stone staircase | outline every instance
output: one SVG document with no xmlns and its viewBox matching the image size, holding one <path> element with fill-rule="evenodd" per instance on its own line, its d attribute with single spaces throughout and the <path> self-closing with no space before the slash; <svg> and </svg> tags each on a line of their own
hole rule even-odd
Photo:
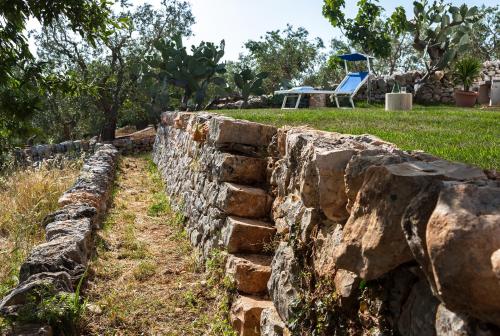
<svg viewBox="0 0 500 336">
<path fill-rule="evenodd" d="M 222 231 L 222 238 L 224 246 L 229 254 L 226 266 L 226 274 L 232 278 L 238 291 L 238 295 L 231 308 L 230 320 L 235 330 L 242 336 L 248 336 L 261 335 L 260 326 L 262 310 L 273 307 L 268 295 L 267 284 L 271 273 L 272 249 L 272 244 L 276 231 L 274 224 L 268 221 L 272 200 L 267 191 L 257 186 L 266 185 L 266 165 L 262 164 L 262 159 L 227 156 L 225 161 L 231 163 L 231 174 L 226 175 L 234 182 L 224 182 L 218 197 L 218 207 L 229 215 Z"/>
<path fill-rule="evenodd" d="M 198 246 L 204 255 L 208 256 L 213 248 L 224 248 L 229 254 L 225 272 L 234 279 L 238 294 L 231 309 L 230 321 L 240 336 L 260 335 L 262 310 L 273 307 L 268 293 L 267 284 L 271 274 L 271 265 L 276 229 L 270 218 L 273 199 L 268 192 L 268 146 L 277 131 L 275 127 L 213 115 L 188 113 L 164 113 L 155 144 L 154 158 L 166 182 L 167 190 L 172 200 L 181 199 L 182 205 L 178 207 L 187 216 L 186 229 L 193 245 Z"/>
</svg>

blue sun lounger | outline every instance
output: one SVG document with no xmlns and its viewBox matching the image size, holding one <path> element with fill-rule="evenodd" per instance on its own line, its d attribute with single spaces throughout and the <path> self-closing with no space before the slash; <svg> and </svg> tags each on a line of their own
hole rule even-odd
<svg viewBox="0 0 500 336">
<path fill-rule="evenodd" d="M 371 73 L 370 59 L 374 58 L 360 53 L 354 53 L 337 56 L 344 61 L 345 71 L 346 69 L 346 75 L 342 81 L 337 87 L 333 93 L 337 107 L 338 109 L 340 106 L 338 97 L 348 97 L 352 108 L 355 108 L 353 98 L 364 84 L 368 82 L 368 93 L 370 89 L 368 80 Z M 367 61 L 368 71 L 360 72 L 349 72 L 348 69 L 347 62 L 353 62 L 356 61 Z"/>
<path fill-rule="evenodd" d="M 301 99 L 303 95 L 324 94 L 334 95 L 337 108 L 340 108 L 339 97 L 348 97 L 352 108 L 355 108 L 353 98 L 364 84 L 368 82 L 368 97 L 369 99 L 370 88 L 368 79 L 371 74 L 371 68 L 370 61 L 374 57 L 358 53 L 339 55 L 338 57 L 344 61 L 346 75 L 340 84 L 333 91 L 327 90 L 317 90 L 309 86 L 296 87 L 288 90 L 283 90 L 275 91 L 275 94 L 283 94 L 284 97 L 281 109 L 296 109 L 299 107 Z M 368 71 L 360 72 L 349 72 L 348 69 L 347 62 L 354 62 L 357 61 L 367 61 Z M 297 97 L 294 107 L 286 107 L 287 101 L 291 97 Z"/>
</svg>

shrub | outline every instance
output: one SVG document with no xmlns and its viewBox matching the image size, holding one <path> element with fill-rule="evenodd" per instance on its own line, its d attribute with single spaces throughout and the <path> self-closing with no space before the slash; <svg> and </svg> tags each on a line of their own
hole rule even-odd
<svg viewBox="0 0 500 336">
<path fill-rule="evenodd" d="M 481 62 L 477 59 L 473 57 L 467 56 L 457 61 L 455 65 L 453 74 L 456 80 L 464 86 L 464 91 L 469 91 L 472 84 L 475 78 L 479 76 L 482 67 Z"/>
<path fill-rule="evenodd" d="M 0 175 L 0 220 L 0 298 L 17 283 L 17 277 L 20 264 L 26 257 L 32 247 L 44 240 L 44 231 L 41 224 L 45 216 L 57 209 L 57 201 L 61 194 L 72 185 L 78 173 L 80 162 L 66 162 L 62 168 L 53 168 L 45 166 L 38 169 L 17 170 Z"/>
</svg>

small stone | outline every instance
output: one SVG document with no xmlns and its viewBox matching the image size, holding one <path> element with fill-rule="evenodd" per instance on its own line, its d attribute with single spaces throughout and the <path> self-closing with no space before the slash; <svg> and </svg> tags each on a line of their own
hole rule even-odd
<svg viewBox="0 0 500 336">
<path fill-rule="evenodd" d="M 230 320 L 233 327 L 238 333 L 241 336 L 260 336 L 260 330 L 261 314 L 264 309 L 272 307 L 272 302 L 267 300 L 263 300 L 256 297 L 244 296 L 239 296 L 231 307 Z"/>
</svg>

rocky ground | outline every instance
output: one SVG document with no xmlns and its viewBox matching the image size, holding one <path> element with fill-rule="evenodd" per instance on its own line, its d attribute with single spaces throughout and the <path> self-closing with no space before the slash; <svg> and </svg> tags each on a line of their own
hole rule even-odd
<svg viewBox="0 0 500 336">
<path fill-rule="evenodd" d="M 146 156 L 140 157 L 123 157 L 119 167 L 113 203 L 98 241 L 98 255 L 90 267 L 89 282 L 84 294 L 88 301 L 88 307 L 82 325 L 84 335 L 231 335 L 225 319 L 227 297 L 221 287 L 218 268 L 222 262 L 216 256 L 209 260 L 206 273 L 205 267 L 197 262 L 197 255 L 186 238 L 181 224 L 182 218 L 170 209 L 168 200 L 163 192 L 163 185 L 152 162 Z"/>
</svg>

